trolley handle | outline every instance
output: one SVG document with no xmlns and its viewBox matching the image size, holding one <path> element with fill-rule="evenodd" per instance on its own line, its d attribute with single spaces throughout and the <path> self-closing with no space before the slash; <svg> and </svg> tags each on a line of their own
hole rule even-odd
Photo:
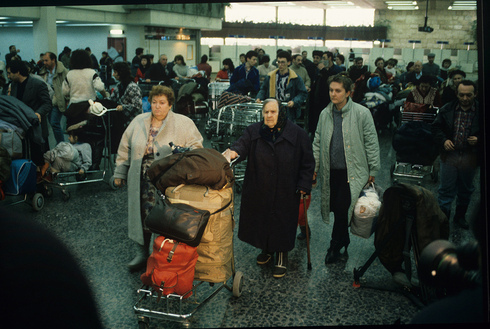
<svg viewBox="0 0 490 329">
<path fill-rule="evenodd" d="M 237 162 L 240 157 L 240 156 L 239 154 L 236 158 L 230 161 L 230 167 L 233 168 L 234 166 L 234 164 L 235 166 Z"/>
</svg>

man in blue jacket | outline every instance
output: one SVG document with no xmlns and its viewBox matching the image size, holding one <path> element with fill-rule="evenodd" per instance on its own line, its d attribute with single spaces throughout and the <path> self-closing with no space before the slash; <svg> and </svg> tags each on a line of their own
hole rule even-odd
<svg viewBox="0 0 490 329">
<path fill-rule="evenodd" d="M 278 68 L 267 75 L 256 98 L 256 102 L 259 103 L 268 98 L 274 98 L 282 102 L 287 102 L 288 111 L 287 114 L 288 118 L 294 123 L 301 114 L 301 107 L 305 101 L 308 95 L 302 78 L 296 74 L 297 73 L 289 68 L 291 62 L 291 55 L 286 51 L 282 51 L 278 53 L 277 60 Z"/>
<path fill-rule="evenodd" d="M 230 86 L 227 91 L 244 95 L 246 95 L 250 92 L 254 97 L 260 88 L 260 82 L 258 69 L 254 66 L 257 62 L 258 53 L 254 51 L 248 51 L 245 56 L 245 63 L 238 66 L 234 71 L 232 76 L 230 80 Z"/>
</svg>

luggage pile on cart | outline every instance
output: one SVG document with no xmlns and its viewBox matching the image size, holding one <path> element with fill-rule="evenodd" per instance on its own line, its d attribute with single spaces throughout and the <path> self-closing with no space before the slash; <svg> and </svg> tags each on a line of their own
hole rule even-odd
<svg viewBox="0 0 490 329">
<path fill-rule="evenodd" d="M 77 122 L 83 118 L 80 130 L 79 142 L 90 144 L 92 152 L 92 165 L 84 175 L 80 175 L 78 171 L 58 172 L 53 172 L 48 176 L 49 178 L 43 180 L 43 194 L 48 197 L 53 196 L 53 188 L 59 189 L 62 193 L 62 200 L 67 201 L 72 197 L 68 188 L 77 185 L 101 182 L 107 182 L 112 189 L 116 189 L 112 175 L 114 168 L 115 159 L 113 157 L 116 153 L 123 132 L 121 119 L 122 113 L 117 111 L 113 108 L 107 109 L 103 105 L 115 105 L 110 101 L 104 101 L 104 103 L 94 102 L 89 108 L 97 107 L 102 111 L 90 110 L 90 114 L 75 118 L 70 117 L 70 113 L 67 114 L 67 127 L 73 122 Z M 114 125 L 115 121 L 117 121 L 118 125 Z M 91 103 L 87 102 L 87 106 Z"/>
<path fill-rule="evenodd" d="M 433 136 L 431 130 L 431 125 L 435 119 L 438 109 L 421 104 L 406 103 L 400 109 L 401 125 L 394 133 L 392 144 L 396 154 L 396 162 L 392 165 L 391 174 L 394 182 L 402 179 L 404 182 L 421 184 L 424 177 L 429 176 L 435 183 L 438 178 L 438 172 L 436 168 L 433 164 L 437 157 L 437 150 L 433 142 Z"/>
<path fill-rule="evenodd" d="M 141 275 L 143 286 L 137 291 L 140 297 L 133 308 L 137 316 L 140 328 L 149 328 L 149 318 L 174 321 L 188 324 L 192 316 L 221 290 L 225 288 L 232 292 L 234 297 L 239 297 L 242 291 L 243 273 L 235 271 L 233 248 L 233 232 L 235 224 L 234 218 L 233 189 L 234 180 L 233 173 L 226 158 L 214 149 L 196 149 L 182 153 L 177 153 L 155 162 L 149 170 L 149 177 L 160 195 L 157 204 L 164 203 L 168 208 L 178 205 L 209 214 L 209 219 L 200 237 L 186 243 L 174 237 L 176 233 L 171 229 L 166 229 L 155 220 L 156 205 L 146 220 L 147 227 L 154 233 L 158 234 L 153 246 L 153 252 L 148 261 L 146 272 Z M 181 168 L 187 173 L 201 170 L 206 173 L 207 162 L 214 163 L 213 168 L 222 167 L 221 174 L 218 169 L 214 173 L 201 175 L 202 179 L 195 175 L 189 175 L 190 179 L 178 176 Z M 216 166 L 215 159 L 225 164 Z M 181 180 L 182 184 L 175 185 Z"/>
<path fill-rule="evenodd" d="M 37 175 L 37 166 L 42 164 L 42 143 L 41 127 L 39 124 L 39 120 L 32 109 L 13 96 L 2 95 L 0 98 L 0 160 L 1 166 L 0 189 L 0 206 L 9 206 L 26 202 L 36 211 L 40 211 L 44 206 L 44 195 L 38 192 Z"/>
</svg>

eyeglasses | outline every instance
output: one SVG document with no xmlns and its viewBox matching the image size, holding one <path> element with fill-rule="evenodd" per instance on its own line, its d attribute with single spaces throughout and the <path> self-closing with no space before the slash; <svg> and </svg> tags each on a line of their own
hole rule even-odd
<svg viewBox="0 0 490 329">
<path fill-rule="evenodd" d="M 287 61 L 277 61 L 278 64 L 287 64 Z"/>
</svg>

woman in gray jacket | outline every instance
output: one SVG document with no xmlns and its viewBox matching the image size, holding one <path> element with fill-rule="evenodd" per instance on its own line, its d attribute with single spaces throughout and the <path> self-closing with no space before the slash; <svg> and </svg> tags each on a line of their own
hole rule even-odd
<svg viewBox="0 0 490 329">
<path fill-rule="evenodd" d="M 147 171 L 153 162 L 172 154 L 172 150 L 168 143 L 172 142 L 180 146 L 193 148 L 202 148 L 203 138 L 192 120 L 185 116 L 174 113 L 171 109 L 175 99 L 172 89 L 166 86 L 156 85 L 152 89 L 149 95 L 149 101 L 151 105 L 151 112 L 144 113 L 135 117 L 125 131 L 119 145 L 114 176 L 114 184 L 119 187 L 128 183 L 128 237 L 137 243 L 139 247 L 136 257 L 127 265 L 132 272 L 144 268 L 148 257 L 151 237 L 151 232 L 144 227 L 144 220 L 155 204 L 156 188 L 151 184 Z"/>
<path fill-rule="evenodd" d="M 351 79 L 341 73 L 330 78 L 328 82 L 331 103 L 321 112 L 313 144 L 313 150 L 315 161 L 315 177 L 318 172 L 321 189 L 321 209 L 323 220 L 328 223 L 331 210 L 334 214 L 334 222 L 331 242 L 325 260 L 326 264 L 335 262 L 339 260 L 342 247 L 346 250 L 350 242 L 348 227 L 354 210 L 355 204 L 363 187 L 369 182 L 373 182 L 380 168 L 379 144 L 377 134 L 372 116 L 368 109 L 352 101 L 350 97 L 353 84 Z"/>
</svg>

